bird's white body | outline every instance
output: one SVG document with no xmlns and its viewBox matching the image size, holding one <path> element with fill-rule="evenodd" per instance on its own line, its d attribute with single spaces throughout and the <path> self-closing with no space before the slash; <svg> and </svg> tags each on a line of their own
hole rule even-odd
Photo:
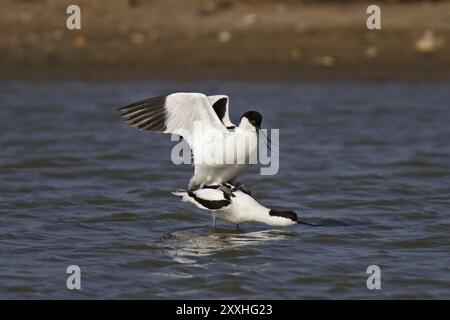
<svg viewBox="0 0 450 320">
<path fill-rule="evenodd" d="M 204 135 L 195 135 L 197 140 L 192 143 L 192 148 L 195 167 L 194 174 L 189 183 L 189 189 L 194 189 L 203 185 L 220 184 L 231 181 L 235 178 L 251 164 L 256 163 L 257 157 L 257 145 L 258 139 L 256 129 L 248 123 L 247 119 L 243 118 L 240 123 L 240 125 L 233 130 L 227 130 L 227 132 L 219 132 L 208 129 L 204 130 Z"/>
<path fill-rule="evenodd" d="M 250 195 L 240 190 L 234 190 L 231 195 L 227 195 L 227 193 L 218 188 L 213 188 L 208 187 L 192 191 L 177 191 L 172 194 L 182 197 L 182 201 L 191 203 L 200 208 L 211 212 L 214 221 L 218 218 L 229 222 L 238 225 L 243 223 L 252 221 L 264 223 L 272 226 L 283 227 L 290 226 L 298 223 L 295 215 L 295 220 L 283 216 L 279 216 L 271 214 L 272 210 L 260 204 Z"/>
</svg>

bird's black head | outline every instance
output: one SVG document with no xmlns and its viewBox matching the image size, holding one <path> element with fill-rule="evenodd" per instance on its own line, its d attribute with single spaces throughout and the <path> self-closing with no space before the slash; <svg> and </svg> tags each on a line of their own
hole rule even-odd
<svg viewBox="0 0 450 320">
<path fill-rule="evenodd" d="M 249 119 L 248 120 L 255 128 L 260 129 L 261 127 L 262 120 L 262 116 L 259 112 L 255 111 L 247 111 L 242 115 L 241 120 L 245 117 L 245 118 Z"/>
<path fill-rule="evenodd" d="M 298 222 L 298 218 L 296 213 L 293 211 L 288 210 L 286 211 L 280 211 L 271 209 L 269 212 L 270 216 L 277 216 L 292 220 L 293 221 Z"/>
</svg>

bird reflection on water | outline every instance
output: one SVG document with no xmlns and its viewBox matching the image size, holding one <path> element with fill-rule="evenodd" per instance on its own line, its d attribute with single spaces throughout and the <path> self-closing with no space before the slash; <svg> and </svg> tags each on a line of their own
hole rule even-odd
<svg viewBox="0 0 450 320">
<path fill-rule="evenodd" d="M 196 258 L 212 255 L 224 251 L 235 249 L 256 246 L 271 241 L 280 241 L 289 239 L 290 237 L 297 236 L 295 232 L 284 231 L 280 230 L 266 230 L 246 232 L 239 229 L 235 230 L 216 228 L 214 230 L 210 227 L 208 235 L 198 235 L 184 231 L 175 231 L 166 236 L 161 237 L 165 244 L 165 252 L 176 262 L 184 264 L 192 264 L 196 262 Z M 166 248 L 168 240 L 170 243 Z"/>
</svg>

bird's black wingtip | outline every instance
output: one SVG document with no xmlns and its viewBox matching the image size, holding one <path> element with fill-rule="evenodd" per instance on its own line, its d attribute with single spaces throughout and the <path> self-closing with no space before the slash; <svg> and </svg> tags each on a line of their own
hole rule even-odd
<svg viewBox="0 0 450 320">
<path fill-rule="evenodd" d="M 128 124 L 138 129 L 143 131 L 164 132 L 166 129 L 167 114 L 166 105 L 166 100 L 167 96 L 158 96 L 133 103 L 118 109 L 120 113 L 120 117 L 124 119 Z"/>
<path fill-rule="evenodd" d="M 166 99 L 168 95 L 162 95 L 150 98 L 149 98 L 132 103 L 125 106 L 119 107 L 117 110 L 120 112 L 125 113 L 130 111 L 133 109 L 138 109 L 143 107 L 152 106 L 164 106 Z"/>
</svg>

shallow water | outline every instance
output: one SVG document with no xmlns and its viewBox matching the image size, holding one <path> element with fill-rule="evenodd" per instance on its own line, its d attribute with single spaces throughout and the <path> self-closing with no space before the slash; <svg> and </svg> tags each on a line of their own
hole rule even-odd
<svg viewBox="0 0 450 320">
<path fill-rule="evenodd" d="M 341 83 L 325 84 L 252 83 L 55 82 L 0 82 L 0 298 L 157 298 L 211 298 L 230 299 L 251 298 L 284 299 L 307 298 L 450 298 L 450 92 L 448 84 Z M 231 96 L 231 118 L 236 121 L 243 110 L 256 108 L 264 114 L 263 127 L 280 128 L 280 173 L 274 176 L 260 176 L 254 167 L 239 178 L 252 189 L 257 199 L 269 206 L 294 209 L 307 221 L 326 224 L 322 227 L 295 226 L 284 229 L 249 223 L 242 225 L 239 233 L 227 222 L 219 222 L 220 229 L 212 231 L 210 215 L 174 198 L 169 192 L 186 186 L 192 171 L 190 165 L 176 166 L 169 161 L 172 143 L 169 136 L 139 132 L 118 119 L 117 108 L 139 99 L 175 91 L 199 91 L 212 94 L 223 93 Z M 66 287 L 66 268 L 70 265 L 80 265 L 82 291 L 69 291 Z M 381 267 L 381 290 L 367 290 L 367 267 L 374 264 Z"/>
</svg>

